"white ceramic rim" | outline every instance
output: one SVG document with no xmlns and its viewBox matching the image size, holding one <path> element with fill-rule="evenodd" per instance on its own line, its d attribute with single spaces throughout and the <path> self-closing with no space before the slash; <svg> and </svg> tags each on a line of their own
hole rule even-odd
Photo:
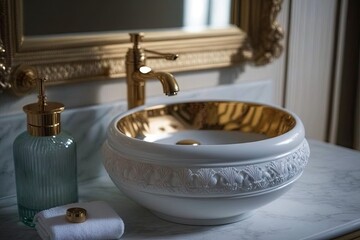
<svg viewBox="0 0 360 240">
<path fill-rule="evenodd" d="M 293 116 L 296 122 L 294 128 L 287 132 L 281 135 L 263 140 L 245 143 L 217 145 L 201 145 L 197 146 L 181 145 L 173 145 L 149 142 L 129 137 L 119 131 L 117 127 L 117 123 L 120 119 L 133 113 L 144 109 L 158 106 L 163 104 L 144 105 L 119 114 L 112 121 L 109 126 L 107 134 L 108 144 L 121 155 L 129 159 L 135 159 L 138 161 L 168 165 L 180 166 L 189 165 L 198 167 L 205 166 L 224 166 L 253 164 L 275 160 L 287 155 L 299 146 L 303 141 L 305 137 L 305 132 L 304 127 L 299 117 L 290 111 L 284 109 L 277 106 L 253 102 L 241 101 L 235 101 L 244 103 L 262 105 L 281 110 Z M 202 102 L 205 100 L 188 100 L 186 101 L 175 101 L 168 104 L 174 104 L 192 102 Z M 209 101 L 234 102 L 225 100 L 206 100 Z"/>
</svg>

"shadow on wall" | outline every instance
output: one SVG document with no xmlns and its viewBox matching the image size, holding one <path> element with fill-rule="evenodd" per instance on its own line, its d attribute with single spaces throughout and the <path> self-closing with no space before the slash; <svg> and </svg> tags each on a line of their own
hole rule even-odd
<svg viewBox="0 0 360 240">
<path fill-rule="evenodd" d="M 220 69 L 219 72 L 220 72 L 219 77 L 219 85 L 222 85 L 231 84 L 235 83 L 238 78 L 239 78 L 240 74 L 244 72 L 244 65 L 240 65 L 236 67 L 224 68 Z"/>
</svg>

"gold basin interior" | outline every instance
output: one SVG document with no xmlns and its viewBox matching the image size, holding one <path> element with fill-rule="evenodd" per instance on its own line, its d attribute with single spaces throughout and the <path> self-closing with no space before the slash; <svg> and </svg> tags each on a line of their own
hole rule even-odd
<svg viewBox="0 0 360 240">
<path fill-rule="evenodd" d="M 180 103 L 165 105 L 160 105 L 135 112 L 120 119 L 117 123 L 118 130 L 129 137 L 152 142 L 167 143 L 172 144 L 171 141 L 167 142 L 170 136 L 180 135 L 175 142 L 188 143 L 191 145 L 200 145 L 203 141 L 196 138 L 214 138 L 205 144 L 224 144 L 254 141 L 279 136 L 289 131 L 295 126 L 296 122 L 295 118 L 290 114 L 280 109 L 269 106 L 258 104 L 242 102 L 213 102 L 209 102 L 196 102 Z M 200 144 L 191 144 L 193 141 Z"/>
</svg>

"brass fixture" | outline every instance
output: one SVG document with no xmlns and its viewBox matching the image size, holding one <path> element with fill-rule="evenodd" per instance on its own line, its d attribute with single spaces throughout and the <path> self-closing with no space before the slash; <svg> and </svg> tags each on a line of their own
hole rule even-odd
<svg viewBox="0 0 360 240">
<path fill-rule="evenodd" d="M 130 109 L 145 104 L 145 81 L 149 79 L 158 79 L 162 84 L 164 93 L 169 96 L 176 95 L 179 90 L 179 87 L 173 75 L 169 73 L 165 72 L 157 72 L 153 71 L 150 67 L 146 66 L 146 59 L 155 58 L 162 58 L 166 60 L 174 61 L 178 58 L 178 54 L 166 53 L 161 53 L 154 51 L 145 49 L 140 46 L 140 42 L 143 40 L 144 34 L 142 33 L 130 33 L 130 37 L 133 47 L 128 49 L 126 56 L 126 67 L 127 89 L 128 108 Z M 154 54 L 154 56 L 146 56 L 145 52 Z"/>
<path fill-rule="evenodd" d="M 9 84 L 10 82 L 11 89 L 14 94 L 18 96 L 22 96 L 30 93 L 34 90 L 35 90 L 37 85 L 37 81 L 39 77 L 38 74 L 37 69 L 31 66 L 25 65 L 20 65 L 14 69 L 10 75 Z"/>
<path fill-rule="evenodd" d="M 155 142 L 162 139 L 169 139 L 170 136 L 178 136 L 181 138 L 175 140 L 174 144 L 183 145 L 210 145 L 206 142 L 202 142 L 194 137 L 205 134 L 207 141 L 210 131 L 215 137 L 216 144 L 225 144 L 240 143 L 246 140 L 248 142 L 250 138 L 243 138 L 241 134 L 252 134 L 254 141 L 259 140 L 276 137 L 286 133 L 295 127 L 296 123 L 296 119 L 290 114 L 280 109 L 270 106 L 253 103 L 230 101 L 209 101 L 205 102 L 192 102 L 178 103 L 149 107 L 128 115 L 120 119 L 116 124 L 120 132 L 130 137 L 151 142 Z M 232 137 L 225 140 L 218 136 L 222 133 L 230 134 Z M 197 135 L 193 135 L 196 130 Z M 169 140 L 168 144 L 171 144 Z"/>
<path fill-rule="evenodd" d="M 31 92 L 36 88 L 36 81 L 38 77 L 38 72 L 34 67 L 23 64 L 19 65 L 13 69 L 8 65 L 6 59 L 7 59 L 6 52 L 7 54 L 5 47 L 0 38 L 0 93 L 4 90 L 11 89 L 14 94 L 18 96 L 22 96 Z"/>
<path fill-rule="evenodd" d="M 27 116 L 27 128 L 30 135 L 35 136 L 51 136 L 59 134 L 61 132 L 60 115 L 64 110 L 64 106 L 62 103 L 54 102 L 47 102 L 47 98 L 45 94 L 45 78 L 37 78 L 38 94 L 38 102 L 26 105 L 23 108 Z"/>
<path fill-rule="evenodd" d="M 19 64 L 16 68 L 12 69 L 6 64 L 6 51 L 1 40 L 0 43 L 0 93 L 4 90 L 11 89 L 14 94 L 18 96 L 22 96 L 31 92 L 36 88 L 36 82 L 38 75 L 36 68 L 27 65 Z"/>
</svg>

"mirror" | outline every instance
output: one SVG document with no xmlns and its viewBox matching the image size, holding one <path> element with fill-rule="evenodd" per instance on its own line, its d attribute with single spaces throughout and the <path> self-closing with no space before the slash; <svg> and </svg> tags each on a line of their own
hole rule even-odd
<svg viewBox="0 0 360 240">
<path fill-rule="evenodd" d="M 142 0 L 123 1 L 113 0 L 108 0 L 104 2 L 100 0 L 88 0 L 84 9 L 84 3 L 79 1 L 61 0 L 50 1 L 40 0 L 34 0 L 30 1 L 23 1 L 23 16 L 24 36 L 66 34 L 71 34 L 105 32 L 118 32 L 127 33 L 129 32 L 161 31 L 172 29 L 191 29 L 211 27 L 230 27 L 231 0 L 175 0 L 171 1 L 165 0 L 154 0 L 150 1 Z"/>
<path fill-rule="evenodd" d="M 55 1 L 34 0 L 30 1 L 18 0 L 1 0 L 1 23 L 2 57 L 0 61 L 0 88 L 11 87 L 16 94 L 21 95 L 29 90 L 29 80 L 35 70 L 39 76 L 47 77 L 49 85 L 53 85 L 94 80 L 101 81 L 125 76 L 125 64 L 124 60 L 127 49 L 131 46 L 128 33 L 141 30 L 146 32 L 143 46 L 154 51 L 179 53 L 180 57 L 177 61 L 166 61 L 159 59 L 149 59 L 147 63 L 155 69 L 175 72 L 224 67 L 248 62 L 259 66 L 268 63 L 281 54 L 282 47 L 280 42 L 283 36 L 281 28 L 275 20 L 281 6 L 281 1 L 255 0 L 202 0 L 197 1 L 185 0 L 173 1 L 161 0 L 147 1 L 141 4 L 139 0 L 129 2 L 112 0 L 103 1 L 97 0 L 87 1 L 86 5 L 67 0 Z M 212 12 L 220 13 L 221 17 L 216 17 Z M 139 13 L 141 17 L 135 17 L 134 13 Z M 190 4 L 204 4 L 201 6 L 194 6 Z M 171 6 L 178 11 L 170 10 Z M 200 14 L 200 10 L 204 10 L 204 14 Z M 190 26 L 188 22 L 196 23 Z M 106 13 L 102 17 L 99 13 Z M 154 6 L 145 6 L 146 3 Z M 201 16 L 200 20 L 194 19 Z M 195 10 L 195 14 L 190 13 Z"/>
</svg>

